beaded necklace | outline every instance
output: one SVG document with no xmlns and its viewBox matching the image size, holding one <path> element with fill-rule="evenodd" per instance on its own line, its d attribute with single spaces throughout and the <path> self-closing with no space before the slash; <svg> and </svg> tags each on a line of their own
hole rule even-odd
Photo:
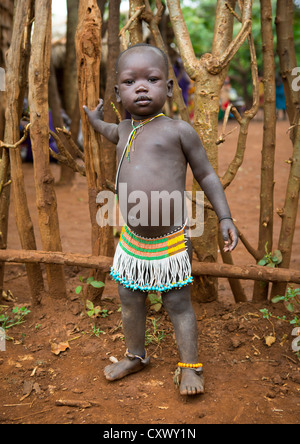
<svg viewBox="0 0 300 444">
<path fill-rule="evenodd" d="M 136 126 L 134 126 L 134 119 L 132 119 L 131 123 L 133 129 L 130 134 L 126 145 L 126 156 L 128 159 L 129 162 L 130 160 L 130 152 L 133 147 L 133 145 L 134 139 L 137 133 L 137 130 L 141 128 L 147 124 L 148 123 L 149 123 L 156 118 L 165 115 L 162 113 L 160 113 L 155 116 L 151 118 L 140 121 L 142 122 Z"/>
<path fill-rule="evenodd" d="M 118 189 L 119 175 L 122 163 L 124 159 L 125 154 L 125 152 L 129 162 L 130 162 L 130 155 L 131 149 L 133 152 L 133 142 L 139 128 L 141 128 L 152 121 L 158 117 L 163 116 L 165 115 L 162 113 L 160 113 L 149 119 L 142 120 L 140 124 L 136 126 L 134 126 L 134 119 L 131 120 L 131 124 L 133 129 L 129 135 L 127 142 L 122 154 L 118 167 L 116 176 L 115 187 L 115 193 L 117 197 L 118 195 Z"/>
</svg>

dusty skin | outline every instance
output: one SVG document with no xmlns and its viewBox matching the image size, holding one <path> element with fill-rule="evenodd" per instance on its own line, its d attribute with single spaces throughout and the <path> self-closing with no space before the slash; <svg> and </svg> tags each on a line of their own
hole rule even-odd
<svg viewBox="0 0 300 444">
<path fill-rule="evenodd" d="M 122 360 L 126 349 L 120 327 L 119 298 L 116 284 L 108 279 L 101 307 L 108 310 L 110 316 L 92 319 L 82 316 L 81 298 L 74 291 L 79 282 L 79 275 L 88 276 L 88 270 L 66 267 L 68 301 L 58 301 L 45 297 L 40 307 L 31 307 L 25 268 L 20 265 L 7 265 L 5 271 L 5 290 L 11 290 L 19 306 L 28 305 L 31 311 L 24 323 L 9 330 L 9 334 L 15 341 L 7 341 L 6 353 L 0 352 L 0 424 L 9 424 L 200 424 L 300 424 L 300 366 L 291 348 L 291 329 L 288 323 L 273 320 L 277 341 L 270 347 L 266 346 L 264 337 L 274 333 L 270 322 L 262 318 L 259 309 L 267 307 L 276 316 L 288 315 L 281 305 L 243 303 L 234 305 L 227 279 L 219 279 L 219 302 L 204 304 L 193 300 L 199 335 L 199 357 L 204 366 L 205 393 L 199 397 L 181 396 L 173 381 L 178 359 L 173 329 L 165 310 L 157 313 L 147 305 L 147 331 L 153 334 L 154 319 L 166 336 L 159 342 L 149 342 L 146 348 L 151 363 L 141 371 L 113 383 L 106 380 L 102 372 L 110 363 L 109 356 Z M 262 137 L 262 121 L 251 123 L 244 163 L 234 182 L 226 191 L 232 212 L 237 224 L 254 246 L 257 242 L 260 185 L 259 174 Z M 90 226 L 86 180 L 77 174 L 73 186 L 56 187 L 63 251 L 90 254 Z M 289 126 L 287 122 L 277 122 L 275 208 L 283 206 L 289 167 L 285 161 L 291 157 L 291 147 L 287 132 Z M 37 249 L 42 249 L 38 226 L 32 166 L 24 163 L 26 189 L 37 240 Z M 238 133 L 236 129 L 219 148 L 221 174 L 234 156 Z M 8 248 L 21 248 L 14 220 L 14 206 L 12 197 L 10 216 Z M 298 216 L 291 266 L 295 269 L 300 269 L 300 219 Z M 236 264 L 255 263 L 240 243 L 232 256 Z M 95 402 L 90 408 L 56 406 L 59 399 Z M 68 341 L 70 348 L 56 356 L 52 353 L 49 341 L 57 343 Z M 253 282 L 243 281 L 247 296 L 251 299 Z M 275 242 L 278 238 L 281 219 L 275 215 Z M 36 386 L 25 398 L 24 388 L 27 383 Z M 57 181 L 59 177 L 59 166 L 51 164 Z M 238 125 L 233 121 L 229 121 L 228 132 Z M 12 308 L 14 303 L 1 300 L 1 304 Z M 95 336 L 93 325 L 104 333 Z M 189 173 L 188 190 L 192 180 Z"/>
</svg>

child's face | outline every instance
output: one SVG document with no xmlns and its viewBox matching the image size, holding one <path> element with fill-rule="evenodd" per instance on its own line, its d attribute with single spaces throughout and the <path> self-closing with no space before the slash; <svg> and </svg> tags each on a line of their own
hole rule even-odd
<svg viewBox="0 0 300 444">
<path fill-rule="evenodd" d="M 125 109 L 131 114 L 133 118 L 138 120 L 147 117 L 152 117 L 162 110 L 167 97 L 171 97 L 173 84 L 172 80 L 167 80 L 167 70 L 163 56 L 153 48 L 140 47 L 129 51 L 123 55 L 119 61 L 118 72 L 118 84 L 115 88 L 118 102 L 122 102 Z"/>
</svg>

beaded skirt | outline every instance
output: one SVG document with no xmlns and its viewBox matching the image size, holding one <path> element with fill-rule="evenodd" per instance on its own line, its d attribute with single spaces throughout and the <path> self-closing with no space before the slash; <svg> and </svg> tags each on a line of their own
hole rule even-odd
<svg viewBox="0 0 300 444">
<path fill-rule="evenodd" d="M 162 237 L 152 238 L 146 238 L 136 235 L 126 224 L 122 229 L 119 242 L 115 254 L 111 274 L 114 280 L 120 283 L 131 290 L 150 291 L 158 291 L 162 292 L 180 288 L 191 283 L 193 279 L 191 275 L 191 265 L 186 244 L 185 229 L 185 225 L 178 230 Z"/>
</svg>

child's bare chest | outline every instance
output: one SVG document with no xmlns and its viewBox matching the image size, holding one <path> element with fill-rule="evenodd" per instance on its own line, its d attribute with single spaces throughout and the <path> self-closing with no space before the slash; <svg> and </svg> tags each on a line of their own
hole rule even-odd
<svg viewBox="0 0 300 444">
<path fill-rule="evenodd" d="M 145 225 L 141 221 L 145 219 L 149 231 L 153 220 L 161 221 L 163 215 L 167 209 L 170 214 L 169 224 L 171 227 L 178 218 L 182 222 L 181 209 L 182 205 L 180 205 L 180 215 L 174 215 L 174 198 L 183 203 L 183 196 L 185 188 L 186 170 L 186 160 L 181 148 L 179 140 L 173 136 L 169 138 L 164 134 L 149 132 L 144 127 L 144 131 L 138 134 L 130 148 L 130 152 L 128 157 L 125 155 L 121 163 L 119 177 L 119 200 L 122 213 L 125 218 L 126 215 L 128 224 L 136 228 L 140 234 L 143 234 L 139 225 Z M 126 136 L 120 142 L 117 149 L 119 163 L 126 144 Z M 155 236 L 159 234 L 159 227 L 151 227 L 151 235 Z M 138 215 L 135 214 L 135 210 L 138 204 Z M 167 203 L 166 207 L 163 203 L 165 199 Z"/>
<path fill-rule="evenodd" d="M 160 126 L 152 129 L 145 127 L 138 130 L 123 158 L 120 167 L 120 181 L 126 182 L 131 189 L 138 189 L 142 187 L 144 191 L 159 190 L 178 187 L 181 188 L 182 179 L 185 179 L 186 167 L 186 160 L 181 148 L 180 140 L 166 128 L 165 130 Z M 124 132 L 124 134 L 120 139 L 117 149 L 119 163 L 120 162 L 128 139 L 128 132 Z"/>
</svg>

